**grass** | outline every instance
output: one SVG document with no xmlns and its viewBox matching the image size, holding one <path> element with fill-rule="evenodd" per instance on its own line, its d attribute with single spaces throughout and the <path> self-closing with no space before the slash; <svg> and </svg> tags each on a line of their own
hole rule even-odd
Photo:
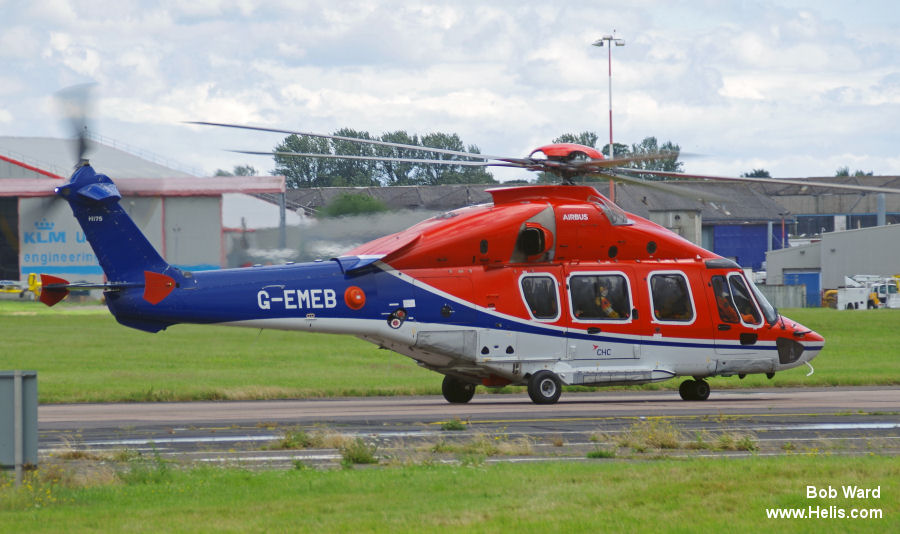
<svg viewBox="0 0 900 534">
<path fill-rule="evenodd" d="M 351 441 L 350 437 L 346 435 L 324 429 L 320 429 L 309 432 L 303 429 L 297 429 L 289 428 L 284 431 L 282 437 L 263 448 L 270 450 L 294 450 L 312 448 L 333 448 L 342 449 Z"/>
<path fill-rule="evenodd" d="M 750 433 L 742 431 L 728 431 L 718 432 L 714 434 L 707 431 L 698 431 L 691 434 L 685 432 L 678 428 L 668 419 L 655 417 L 634 423 L 631 427 L 620 434 L 613 436 L 603 436 L 605 441 L 613 443 L 617 446 L 639 453 L 664 450 L 682 450 L 741 451 L 756 452 L 759 448 L 756 436 Z M 600 441 L 599 435 L 596 441 Z"/>
<path fill-rule="evenodd" d="M 20 369 L 37 370 L 40 382 L 39 397 L 40 403 L 81 402 L 223 400 L 332 397 L 336 396 L 440 394 L 440 376 L 419 367 L 411 360 L 349 336 L 345 336 L 195 325 L 177 325 L 155 335 L 120 326 L 105 309 L 76 306 L 48 309 L 39 303 L 0 302 L 0 323 L 2 327 L 2 351 L 0 355 L 0 369 Z"/>
<path fill-rule="evenodd" d="M 377 464 L 379 460 L 375 455 L 377 451 L 377 445 L 372 443 L 367 443 L 360 436 L 344 444 L 339 450 L 342 458 L 341 464 L 345 469 L 360 464 Z"/>
<path fill-rule="evenodd" d="M 6 474 L 0 475 L 0 524 L 9 532 L 272 532 L 663 532 L 757 532 L 767 530 L 825 533 L 862 531 L 887 532 L 896 528 L 900 505 L 900 464 L 890 457 L 834 457 L 818 455 L 767 458 L 565 462 L 454 466 L 432 464 L 371 469 L 331 470 L 300 469 L 256 472 L 206 467 L 182 470 L 148 461 L 142 473 L 122 476 L 108 469 L 87 480 L 77 480 L 58 468 L 30 474 L 26 486 L 18 490 L 11 487 Z M 882 508 L 884 519 L 775 520 L 766 518 L 767 507 Z M 807 499 L 806 486 L 839 488 L 846 484 L 881 488 L 881 499 Z"/>
<path fill-rule="evenodd" d="M 39 397 L 40 403 L 83 402 L 216 400 L 334 397 L 338 396 L 440 394 L 440 376 L 417 366 L 412 360 L 349 336 L 193 325 L 178 325 L 154 335 L 120 326 L 103 307 L 62 304 L 50 309 L 39 303 L 0 301 L 0 368 L 37 370 L 40 378 Z M 900 310 L 877 310 L 850 312 L 827 309 L 787 309 L 784 314 L 825 335 L 826 347 L 813 363 L 817 372 L 808 378 L 806 366 L 778 374 L 772 381 L 760 375 L 710 379 L 712 389 L 770 386 L 900 385 Z M 681 380 L 649 385 L 644 389 L 674 389 Z"/>
<path fill-rule="evenodd" d="M 441 429 L 445 431 L 463 431 L 467 429 L 467 424 L 463 422 L 458 418 L 453 418 L 449 420 L 441 423 Z"/>
</svg>

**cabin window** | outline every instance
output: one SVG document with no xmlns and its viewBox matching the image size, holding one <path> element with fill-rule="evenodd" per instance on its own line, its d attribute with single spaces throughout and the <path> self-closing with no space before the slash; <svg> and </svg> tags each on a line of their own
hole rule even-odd
<svg viewBox="0 0 900 534">
<path fill-rule="evenodd" d="M 691 322 L 695 316 L 687 281 L 683 273 L 657 273 L 650 276 L 650 285 L 655 319 L 659 321 L 686 322 Z"/>
<path fill-rule="evenodd" d="M 548 275 L 542 275 L 540 276 L 526 276 L 521 279 L 521 287 L 523 296 L 527 306 L 533 318 L 541 320 L 556 320 L 559 316 L 559 309 L 556 279 Z"/>
<path fill-rule="evenodd" d="M 589 275 L 573 275 L 569 280 L 569 284 L 573 315 L 578 320 L 620 320 L 629 318 L 631 307 L 630 294 L 626 277 L 619 274 L 593 274 Z"/>
<path fill-rule="evenodd" d="M 761 316 L 754 303 L 749 290 L 744 281 L 743 277 L 735 273 L 728 278 L 734 303 L 744 323 L 752 325 L 757 325 L 761 323 Z"/>
</svg>

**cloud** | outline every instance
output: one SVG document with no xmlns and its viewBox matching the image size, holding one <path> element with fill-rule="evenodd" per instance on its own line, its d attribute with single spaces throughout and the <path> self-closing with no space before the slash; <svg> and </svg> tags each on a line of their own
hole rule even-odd
<svg viewBox="0 0 900 534">
<path fill-rule="evenodd" d="M 330 132 L 345 126 L 377 133 L 403 129 L 415 134 L 450 130 L 490 154 L 524 155 L 562 133 L 593 130 L 607 137 L 607 50 L 590 44 L 615 27 L 627 45 L 612 49 L 615 140 L 634 144 L 649 135 L 715 156 L 705 162 L 687 162 L 690 171 L 706 167 L 731 175 L 746 171 L 749 164 L 782 175 L 830 174 L 836 157 L 879 172 L 895 172 L 892 142 L 900 96 L 898 16 L 891 2 L 848 11 L 840 2 L 751 0 L 739 3 L 682 2 L 662 4 L 641 0 L 612 6 L 586 0 L 552 4 L 538 1 L 462 2 L 347 1 L 336 4 L 326 0 L 265 2 L 202 0 L 194 2 L 124 0 L 110 5 L 86 1 L 39 0 L 11 12 L 0 40 L 0 56 L 9 67 L 0 80 L 0 133 L 8 135 L 53 135 L 58 129 L 45 101 L 63 85 L 93 80 L 101 82 L 98 124 L 105 134 L 211 171 L 245 162 L 218 150 L 230 144 L 235 148 L 273 146 L 277 139 L 256 134 L 200 132 L 179 122 L 194 119 L 252 123 Z"/>
</svg>

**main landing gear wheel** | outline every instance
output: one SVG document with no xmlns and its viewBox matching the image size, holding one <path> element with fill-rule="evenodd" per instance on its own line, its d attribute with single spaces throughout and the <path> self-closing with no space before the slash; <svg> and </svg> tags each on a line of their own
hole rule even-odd
<svg viewBox="0 0 900 534">
<path fill-rule="evenodd" d="M 457 378 L 445 374 L 442 385 L 442 393 L 446 400 L 451 403 L 460 404 L 468 403 L 473 398 L 476 388 L 476 384 L 463 381 Z"/>
<path fill-rule="evenodd" d="M 561 395 L 561 383 L 558 377 L 553 373 L 546 370 L 542 370 L 531 376 L 528 382 L 528 392 L 531 399 L 535 404 L 555 404 Z"/>
<path fill-rule="evenodd" d="M 682 399 L 688 401 L 700 401 L 708 399 L 710 392 L 710 388 L 707 382 L 703 380 L 695 380 L 689 379 L 682 382 L 679 388 L 679 392 Z"/>
</svg>

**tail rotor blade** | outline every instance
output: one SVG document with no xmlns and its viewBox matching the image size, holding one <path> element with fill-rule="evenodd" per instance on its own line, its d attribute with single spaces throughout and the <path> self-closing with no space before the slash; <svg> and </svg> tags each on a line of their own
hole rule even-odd
<svg viewBox="0 0 900 534">
<path fill-rule="evenodd" d="M 93 102 L 92 91 L 96 85 L 95 83 L 87 83 L 68 87 L 57 92 L 55 96 L 62 116 L 68 124 L 72 135 L 75 139 L 75 150 L 78 165 L 84 161 L 87 154 L 90 150 L 88 135 L 88 121 L 92 114 L 91 107 Z"/>
</svg>

